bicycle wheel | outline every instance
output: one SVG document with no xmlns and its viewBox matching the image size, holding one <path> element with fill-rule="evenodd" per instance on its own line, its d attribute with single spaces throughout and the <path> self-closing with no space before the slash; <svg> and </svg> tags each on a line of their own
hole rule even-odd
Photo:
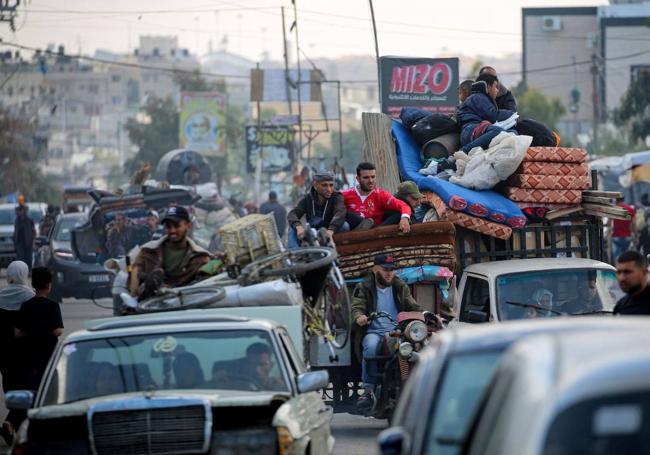
<svg viewBox="0 0 650 455">
<path fill-rule="evenodd" d="M 167 311 L 172 311 L 201 308 L 208 306 L 223 299 L 227 293 L 223 287 L 211 286 L 197 286 L 181 290 L 177 290 L 139 302 L 136 311 L 140 313 L 147 313 Z"/>
<path fill-rule="evenodd" d="M 341 350 L 347 344 L 350 334 L 350 300 L 348 290 L 339 268 L 335 265 L 330 271 L 326 285 L 322 296 L 324 307 L 324 321 L 327 328 L 333 336 L 331 342 L 334 347 Z"/>
<path fill-rule="evenodd" d="M 240 280 L 245 283 L 250 283 L 265 278 L 285 276 L 300 276 L 319 268 L 324 267 L 332 263 L 336 258 L 336 252 L 334 249 L 325 247 L 303 247 L 289 250 L 281 253 L 277 253 L 248 264 L 241 270 Z"/>
</svg>

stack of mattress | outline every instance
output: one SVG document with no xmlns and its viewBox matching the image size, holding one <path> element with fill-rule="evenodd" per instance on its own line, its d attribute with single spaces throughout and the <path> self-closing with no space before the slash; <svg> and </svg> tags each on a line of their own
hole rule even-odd
<svg viewBox="0 0 650 455">
<path fill-rule="evenodd" d="M 559 209 L 581 204 L 582 191 L 590 187 L 588 167 L 586 163 L 587 154 L 584 149 L 559 147 L 530 147 L 527 152 L 523 162 L 516 172 L 510 177 L 504 194 L 522 208 L 535 207 L 545 207 L 551 209 Z"/>
</svg>

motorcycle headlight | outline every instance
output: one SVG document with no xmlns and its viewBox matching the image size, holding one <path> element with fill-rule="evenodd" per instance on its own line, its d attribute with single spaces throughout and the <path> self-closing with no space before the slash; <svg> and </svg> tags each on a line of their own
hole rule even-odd
<svg viewBox="0 0 650 455">
<path fill-rule="evenodd" d="M 406 326 L 404 334 L 406 338 L 413 342 L 421 342 L 426 339 L 428 332 L 427 327 L 425 323 L 421 321 L 412 321 Z"/>
<path fill-rule="evenodd" d="M 409 357 L 412 353 L 414 349 L 413 345 L 409 342 L 402 342 L 399 347 L 399 354 L 400 356 L 405 358 Z"/>
</svg>

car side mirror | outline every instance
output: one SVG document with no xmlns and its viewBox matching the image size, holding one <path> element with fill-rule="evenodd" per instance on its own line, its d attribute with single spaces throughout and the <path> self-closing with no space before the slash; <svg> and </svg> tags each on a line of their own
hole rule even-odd
<svg viewBox="0 0 650 455">
<path fill-rule="evenodd" d="M 6 393 L 5 398 L 5 402 L 7 409 L 12 410 L 27 410 L 31 408 L 33 404 L 34 400 L 34 392 L 27 390 L 14 390 Z"/>
<path fill-rule="evenodd" d="M 319 370 L 299 374 L 297 378 L 297 387 L 299 393 L 303 393 L 320 390 L 326 388 L 329 383 L 329 373 L 325 370 Z"/>
<path fill-rule="evenodd" d="M 382 431 L 379 435 L 377 441 L 382 455 L 401 455 L 406 448 L 408 439 L 408 436 L 403 427 L 396 426 L 398 427 L 390 427 Z"/>
<path fill-rule="evenodd" d="M 468 310 L 467 315 L 467 321 L 473 323 L 481 323 L 488 322 L 489 318 L 489 317 L 488 313 L 482 311 L 476 310 Z"/>
</svg>

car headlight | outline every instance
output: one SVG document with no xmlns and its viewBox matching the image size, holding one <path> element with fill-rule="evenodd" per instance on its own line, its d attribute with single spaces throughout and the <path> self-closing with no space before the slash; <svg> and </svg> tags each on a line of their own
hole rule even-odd
<svg viewBox="0 0 650 455">
<path fill-rule="evenodd" d="M 54 254 L 57 258 L 65 260 L 73 260 L 74 256 L 72 252 L 64 250 L 56 250 L 55 249 Z"/>
<path fill-rule="evenodd" d="M 413 345 L 409 342 L 402 342 L 399 347 L 399 355 L 402 357 L 407 358 L 412 354 L 414 349 Z"/>
<path fill-rule="evenodd" d="M 409 323 L 406 327 L 404 333 L 406 338 L 413 342 L 420 342 L 426 339 L 428 332 L 426 324 L 424 322 L 415 320 Z"/>
<path fill-rule="evenodd" d="M 294 440 L 289 430 L 285 427 L 280 426 L 277 427 L 278 445 L 278 455 L 294 455 Z"/>
</svg>

